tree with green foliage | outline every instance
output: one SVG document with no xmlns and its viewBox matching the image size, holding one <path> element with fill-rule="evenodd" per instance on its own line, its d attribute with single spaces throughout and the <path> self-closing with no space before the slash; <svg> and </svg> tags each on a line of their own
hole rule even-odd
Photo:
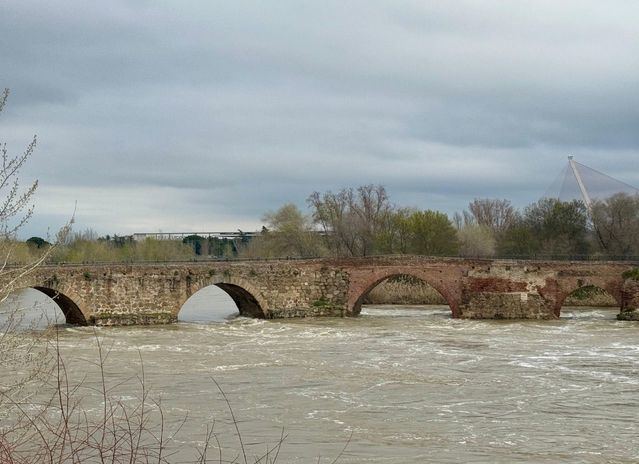
<svg viewBox="0 0 639 464">
<path fill-rule="evenodd" d="M 520 218 L 506 230 L 505 230 L 497 244 L 497 254 L 502 257 L 509 258 L 521 258 L 532 257 L 540 253 L 540 246 L 539 242 L 535 236 L 534 232 L 522 218 Z"/>
<path fill-rule="evenodd" d="M 379 253 L 388 254 L 408 254 L 412 235 L 410 220 L 414 210 L 409 208 L 395 208 L 389 215 L 384 227 L 381 231 L 376 239 L 376 249 Z"/>
<path fill-rule="evenodd" d="M 592 209 L 592 221 L 597 232 L 597 236 L 603 252 L 610 256 L 639 256 L 639 196 L 620 193 L 603 200 L 594 202 Z"/>
<path fill-rule="evenodd" d="M 208 252 L 210 256 L 222 258 L 232 258 L 237 256 L 237 250 L 232 240 L 227 238 L 209 237 L 208 240 Z"/>
<path fill-rule="evenodd" d="M 427 210 L 425 211 L 413 211 L 408 220 L 408 225 L 410 232 L 410 239 L 408 249 L 410 253 L 415 254 L 431 256 L 452 256 L 457 255 L 459 248 L 456 231 L 452 223 L 446 214 L 437 211 Z"/>
<path fill-rule="evenodd" d="M 562 257 L 581 257 L 589 254 L 591 232 L 589 228 L 588 212 L 583 202 L 577 201 L 563 202 L 555 199 L 545 198 L 530 205 L 525 209 L 521 218 L 505 231 L 499 245 L 500 254 L 510 256 L 532 257 L 537 256 Z"/>
<path fill-rule="evenodd" d="M 205 254 L 203 255 L 208 255 L 208 240 L 204 237 L 194 234 L 187 236 L 183 238 L 182 242 L 192 247 L 194 253 L 199 256 Z"/>
<path fill-rule="evenodd" d="M 51 245 L 49 242 L 44 239 L 43 238 L 34 236 L 26 240 L 26 243 L 38 249 L 45 248 Z"/>
</svg>

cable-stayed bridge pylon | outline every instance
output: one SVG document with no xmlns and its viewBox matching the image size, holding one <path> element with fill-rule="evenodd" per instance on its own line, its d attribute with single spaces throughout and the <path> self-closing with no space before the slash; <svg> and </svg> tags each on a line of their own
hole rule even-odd
<svg viewBox="0 0 639 464">
<path fill-rule="evenodd" d="M 567 164 L 560 174 L 546 192 L 545 198 L 555 198 L 562 201 L 582 200 L 590 213 L 593 203 L 597 201 L 602 201 L 614 195 L 621 193 L 632 196 L 639 195 L 639 189 L 590 167 L 575 161 L 573 156 L 569 156 Z"/>
</svg>

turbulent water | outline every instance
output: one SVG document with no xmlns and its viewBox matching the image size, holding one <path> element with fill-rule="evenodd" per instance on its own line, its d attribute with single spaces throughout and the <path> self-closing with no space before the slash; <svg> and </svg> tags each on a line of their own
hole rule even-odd
<svg viewBox="0 0 639 464">
<path fill-rule="evenodd" d="M 448 307 L 366 307 L 361 317 L 350 319 L 311 319 L 270 321 L 226 317 L 234 312 L 233 304 L 214 295 L 201 294 L 191 301 L 179 316 L 208 322 L 182 322 L 173 326 L 96 329 L 99 336 L 110 349 L 106 377 L 114 384 L 139 372 L 141 353 L 148 385 L 161 402 L 172 427 L 188 413 L 188 418 L 177 439 L 188 447 L 203 440 L 207 424 L 214 423 L 228 460 L 240 449 L 226 407 L 212 379 L 217 380 L 229 398 L 250 456 L 262 454 L 268 445 L 277 443 L 283 428 L 286 437 L 278 462 L 331 462 L 347 444 L 339 463 L 567 462 L 604 463 L 639 462 L 639 323 L 615 321 L 616 310 L 564 308 L 561 321 L 482 321 L 452 320 Z M 97 371 L 86 361 L 96 354 L 93 328 L 63 327 L 60 340 L 71 371 L 87 373 L 89 382 L 97 380 Z"/>
</svg>

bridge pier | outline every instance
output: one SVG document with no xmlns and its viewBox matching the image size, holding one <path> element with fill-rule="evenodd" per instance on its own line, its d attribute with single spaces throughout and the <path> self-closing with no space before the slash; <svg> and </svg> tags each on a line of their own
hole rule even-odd
<svg viewBox="0 0 639 464">
<path fill-rule="evenodd" d="M 624 283 L 623 288 L 623 294 L 621 311 L 617 318 L 620 320 L 626 320 L 639 321 L 639 280 L 632 278 L 627 278 Z"/>
</svg>

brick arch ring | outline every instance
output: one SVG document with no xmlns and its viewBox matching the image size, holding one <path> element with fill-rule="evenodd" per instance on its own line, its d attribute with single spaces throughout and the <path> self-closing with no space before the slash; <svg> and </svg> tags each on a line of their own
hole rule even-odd
<svg viewBox="0 0 639 464">
<path fill-rule="evenodd" d="M 573 293 L 583 287 L 593 287 L 604 291 L 614 299 L 619 307 L 622 307 L 623 303 L 623 298 L 621 293 L 621 289 L 623 286 L 623 279 L 621 278 L 616 282 L 606 281 L 608 280 L 590 279 L 586 278 L 579 284 L 571 281 L 558 283 L 558 287 L 557 298 L 554 307 L 554 313 L 556 317 L 560 317 L 562 307 L 564 306 L 567 298 Z"/>
<path fill-rule="evenodd" d="M 348 301 L 349 315 L 356 316 L 360 313 L 363 300 L 366 295 L 379 284 L 390 278 L 400 276 L 407 276 L 415 278 L 434 288 L 446 301 L 452 312 L 452 316 L 455 318 L 462 316 L 459 308 L 458 299 L 454 297 L 445 285 L 440 285 L 434 278 L 414 272 L 404 272 L 400 270 L 395 270 L 381 275 L 377 274 L 360 284 L 355 285 L 351 282 Z"/>
</svg>

